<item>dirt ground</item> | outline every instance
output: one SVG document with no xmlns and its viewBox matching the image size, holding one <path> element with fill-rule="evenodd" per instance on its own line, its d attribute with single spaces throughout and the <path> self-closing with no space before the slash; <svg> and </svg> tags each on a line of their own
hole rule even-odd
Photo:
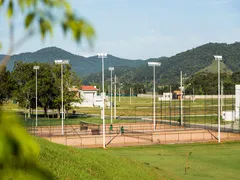
<svg viewBox="0 0 240 180">
<path fill-rule="evenodd" d="M 185 128 L 178 126 L 173 126 L 165 124 L 157 124 L 156 131 L 153 131 L 153 123 L 125 123 L 113 125 L 113 129 L 111 132 L 109 129 L 109 125 L 106 125 L 106 129 L 105 142 L 107 146 L 120 146 L 143 145 L 158 144 L 181 143 L 201 142 L 216 141 L 217 143 L 218 132 L 204 129 L 189 128 Z M 80 125 L 69 125 L 64 127 L 64 135 L 62 135 L 62 130 L 61 126 L 50 126 L 38 127 L 35 131 L 35 135 L 37 135 L 53 142 L 70 146 L 81 147 L 103 147 L 102 126 L 98 127 L 90 126 L 86 129 L 81 128 Z M 221 141 L 232 140 L 240 140 L 240 134 L 227 132 L 221 132 Z M 122 126 L 124 127 L 124 134 L 119 133 Z"/>
</svg>

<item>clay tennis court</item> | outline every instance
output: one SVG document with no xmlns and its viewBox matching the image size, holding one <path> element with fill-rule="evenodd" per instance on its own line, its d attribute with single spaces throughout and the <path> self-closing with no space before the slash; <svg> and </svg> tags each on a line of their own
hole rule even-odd
<svg viewBox="0 0 240 180">
<path fill-rule="evenodd" d="M 106 124 L 106 143 L 107 147 L 112 146 L 120 146 L 143 145 L 158 144 L 181 143 L 204 142 L 213 141 L 217 142 L 218 132 L 213 130 L 209 130 L 201 128 L 185 128 L 180 126 L 165 124 L 157 124 L 156 131 L 153 131 L 153 124 L 149 122 L 143 123 L 124 123 L 114 124 L 112 132 L 109 129 L 109 124 Z M 100 125 L 97 127 L 91 124 L 84 128 L 79 125 L 70 125 L 64 126 L 64 135 L 62 135 L 62 131 L 61 126 L 44 126 L 34 129 L 35 134 L 52 142 L 70 146 L 79 147 L 102 147 L 103 140 L 102 137 L 102 126 Z M 221 132 L 221 141 L 230 140 L 240 140 L 240 133 L 225 132 Z M 124 133 L 122 134 L 120 133 L 120 129 L 123 125 L 124 129 Z"/>
</svg>

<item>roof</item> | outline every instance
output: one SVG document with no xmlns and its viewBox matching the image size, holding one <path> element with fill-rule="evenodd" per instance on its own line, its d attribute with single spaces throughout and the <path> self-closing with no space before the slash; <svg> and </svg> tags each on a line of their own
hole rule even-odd
<svg viewBox="0 0 240 180">
<path fill-rule="evenodd" d="M 98 89 L 97 90 L 96 86 L 81 86 L 81 90 L 84 91 L 97 91 Z"/>
</svg>

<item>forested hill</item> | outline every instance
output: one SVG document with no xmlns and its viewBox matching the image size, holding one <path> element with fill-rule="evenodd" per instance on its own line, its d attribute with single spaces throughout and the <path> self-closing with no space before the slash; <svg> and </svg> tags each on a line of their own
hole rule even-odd
<svg viewBox="0 0 240 180">
<path fill-rule="evenodd" d="M 211 65 L 214 59 L 214 55 L 223 55 L 223 62 L 226 66 L 226 68 L 233 72 L 240 71 L 240 43 L 238 42 L 232 44 L 220 43 L 209 43 L 175 55 L 171 57 L 152 58 L 148 60 L 131 60 L 115 57 L 111 55 L 104 59 L 105 65 L 105 74 L 106 78 L 111 75 L 107 68 L 111 66 L 115 67 L 114 74 L 115 72 L 122 83 L 130 83 L 137 82 L 142 83 L 144 82 L 151 83 L 153 74 L 152 68 L 147 65 L 147 61 L 157 61 L 161 62 L 161 66 L 156 68 L 156 82 L 165 85 L 179 82 L 179 75 L 181 71 L 189 77 L 203 69 Z M 73 69 L 81 77 L 85 76 L 84 81 L 85 84 L 94 83 L 99 83 L 101 80 L 101 60 L 95 56 L 87 58 L 77 55 L 76 55 L 55 47 L 48 47 L 32 53 L 24 53 L 12 56 L 7 68 L 12 69 L 14 62 L 20 60 L 27 62 L 46 62 L 53 63 L 54 60 L 59 59 L 69 59 Z M 215 66 L 211 66 L 213 69 Z"/>
<path fill-rule="evenodd" d="M 214 59 L 214 55 L 223 55 L 223 62 L 229 70 L 234 71 L 232 72 L 240 71 L 240 43 L 238 42 L 232 44 L 220 43 L 209 43 L 175 55 L 171 57 L 167 58 L 161 58 L 151 59 L 147 61 L 156 61 L 161 62 L 161 66 L 156 68 L 156 79 L 157 83 L 164 84 L 173 84 L 179 82 L 179 76 L 181 71 L 189 77 L 193 75 L 197 72 L 206 67 L 211 65 Z M 130 83 L 131 82 L 151 82 L 153 77 L 153 72 L 152 67 L 148 67 L 147 62 L 145 64 L 137 68 L 132 69 L 132 71 L 128 71 L 128 73 L 123 74 L 119 77 L 122 82 Z M 94 77 L 96 78 L 98 76 L 91 75 L 91 78 L 87 77 L 85 83 L 89 83 L 94 82 Z"/>
<path fill-rule="evenodd" d="M 55 61 L 53 60 L 62 59 L 66 59 L 70 60 L 70 64 L 71 64 L 74 71 L 80 76 L 86 76 L 94 73 L 101 72 L 101 59 L 100 59 L 96 56 L 88 57 L 88 58 L 70 53 L 62 49 L 55 47 L 48 47 L 50 48 L 45 48 L 35 52 L 30 53 L 30 52 L 18 54 L 19 55 L 13 55 L 10 60 L 8 64 L 8 69 L 12 70 L 14 63 L 15 62 L 20 60 L 26 62 L 47 62 L 52 63 Z M 123 67 L 137 67 L 145 63 L 145 61 L 141 60 L 131 60 L 120 58 L 110 55 L 109 54 L 105 60 L 104 58 L 105 65 L 105 69 L 108 69 L 109 66 L 114 66 L 115 68 L 120 66 Z"/>
</svg>

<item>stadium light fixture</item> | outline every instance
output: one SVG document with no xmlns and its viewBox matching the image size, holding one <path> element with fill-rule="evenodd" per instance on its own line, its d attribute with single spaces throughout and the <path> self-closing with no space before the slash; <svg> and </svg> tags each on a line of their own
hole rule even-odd
<svg viewBox="0 0 240 180">
<path fill-rule="evenodd" d="M 221 99 L 220 95 L 221 91 L 220 93 L 220 61 L 222 60 L 222 56 L 218 55 L 214 55 L 215 60 L 219 61 L 218 62 L 218 140 L 219 144 L 221 142 L 220 137 L 220 97 Z"/>
<path fill-rule="evenodd" d="M 105 106 L 104 108 L 105 104 L 105 96 L 104 92 L 105 94 L 104 89 L 104 58 L 107 58 L 107 53 L 98 53 L 97 56 L 102 59 L 102 99 L 103 103 L 102 110 L 103 119 L 102 117 L 103 121 L 103 148 L 107 147 L 106 146 L 105 139 Z"/>
<path fill-rule="evenodd" d="M 161 66 L 161 63 L 159 62 L 148 62 L 148 66 L 152 66 L 153 68 L 153 86 L 154 84 L 153 91 L 153 117 L 154 129 L 155 132 L 156 128 L 156 117 L 155 112 L 156 114 L 155 109 L 155 97 L 156 99 L 155 95 L 156 97 L 155 92 L 155 67 L 157 66 Z"/>
<path fill-rule="evenodd" d="M 69 60 L 55 60 L 54 63 L 59 65 L 60 63 L 61 67 L 61 95 L 62 101 L 61 99 L 62 103 L 62 113 L 61 111 L 62 117 L 62 135 L 64 135 L 64 113 L 63 98 L 63 65 L 65 64 L 69 64 Z"/>
</svg>

